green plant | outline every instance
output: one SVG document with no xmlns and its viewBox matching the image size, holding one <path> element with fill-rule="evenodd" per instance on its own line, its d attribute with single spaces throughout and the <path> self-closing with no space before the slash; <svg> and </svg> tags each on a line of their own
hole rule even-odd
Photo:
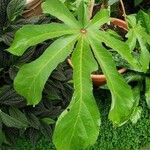
<svg viewBox="0 0 150 150">
<path fill-rule="evenodd" d="M 142 3 L 143 0 L 134 0 L 134 5 L 137 6 Z"/>
<path fill-rule="evenodd" d="M 89 14 L 88 7 L 84 1 L 81 1 L 79 8 L 77 21 L 74 17 L 65 6 L 65 5 L 58 0 L 47 1 L 44 4 L 45 13 L 49 13 L 65 23 L 54 23 L 42 25 L 27 25 L 20 29 L 16 34 L 15 39 L 8 51 L 15 55 L 21 56 L 26 50 L 29 47 L 49 39 L 61 37 L 54 42 L 53 42 L 41 56 L 33 62 L 23 65 L 20 69 L 15 79 L 14 84 L 15 90 L 20 94 L 26 98 L 28 105 L 35 105 L 39 103 L 42 97 L 42 93 L 45 84 L 49 76 L 59 63 L 63 61 L 66 57 L 72 53 L 73 72 L 74 92 L 71 103 L 61 115 L 57 121 L 53 138 L 53 142 L 58 150 L 73 150 L 82 149 L 94 144 L 99 133 L 100 123 L 100 117 L 98 109 L 92 93 L 92 82 L 90 76 L 93 71 L 97 70 L 97 62 L 101 67 L 107 79 L 107 83 L 112 95 L 112 103 L 108 118 L 113 122 L 114 125 L 119 126 L 128 121 L 136 108 L 136 103 L 137 99 L 135 98 L 131 88 L 117 71 L 113 60 L 107 49 L 101 44 L 103 43 L 117 51 L 135 70 L 144 71 L 143 62 L 136 59 L 132 54 L 132 52 L 126 43 L 114 37 L 110 34 L 104 31 L 99 30 L 99 27 L 110 20 L 109 12 L 104 9 L 97 13 L 92 20 L 89 20 Z"/>
<path fill-rule="evenodd" d="M 132 70 L 130 75 L 130 71 L 127 76 L 127 82 L 132 81 L 137 81 L 140 88 L 145 94 L 145 98 L 148 106 L 150 109 L 150 88 L 149 90 L 150 82 L 150 70 L 149 65 L 150 61 L 150 57 L 149 53 L 150 49 L 150 26 L 149 24 L 150 20 L 150 16 L 146 13 L 142 11 L 140 11 L 136 14 L 128 16 L 129 27 L 129 31 L 127 35 L 128 39 L 128 41 L 127 41 L 130 46 L 131 51 L 132 50 L 134 50 L 135 55 L 137 53 L 141 53 L 140 57 L 138 56 L 139 61 L 143 62 L 143 66 L 145 71 L 142 74 L 137 72 L 132 72 Z"/>
</svg>

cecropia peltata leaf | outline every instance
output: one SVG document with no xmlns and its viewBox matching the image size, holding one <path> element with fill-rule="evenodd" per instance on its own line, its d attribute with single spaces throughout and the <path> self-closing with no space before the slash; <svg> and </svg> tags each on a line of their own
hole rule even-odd
<svg viewBox="0 0 150 150">
<path fill-rule="evenodd" d="M 79 35 L 73 35 L 75 36 L 70 36 L 61 38 L 57 40 L 52 44 L 47 49 L 39 58 L 32 62 L 28 64 L 23 65 L 20 69 L 19 72 L 16 77 L 14 83 L 15 90 L 21 95 L 25 97 L 27 100 L 28 105 L 35 105 L 39 103 L 42 97 L 42 92 L 45 84 L 52 71 L 56 68 L 59 63 L 65 60 L 65 59 L 71 52 L 74 44 L 78 36 Z"/>
<path fill-rule="evenodd" d="M 100 121 L 100 116 L 92 91 L 92 83 L 90 75 L 92 74 L 90 73 L 96 69 L 97 69 L 97 65 L 95 65 L 95 61 L 93 57 L 93 55 L 88 44 L 85 40 L 83 36 L 79 41 L 75 50 L 72 57 L 72 61 L 74 69 L 73 75 L 74 85 L 74 89 L 75 89 L 72 100 L 70 104 L 66 110 L 62 113 L 57 122 L 53 138 L 53 141 L 57 149 L 58 150 L 77 150 L 86 148 L 91 145 L 95 143 L 99 133 Z"/>
</svg>

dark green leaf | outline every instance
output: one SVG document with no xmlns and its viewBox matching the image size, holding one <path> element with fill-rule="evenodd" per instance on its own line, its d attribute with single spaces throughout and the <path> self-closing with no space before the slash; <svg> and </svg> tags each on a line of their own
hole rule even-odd
<svg viewBox="0 0 150 150">
<path fill-rule="evenodd" d="M 27 119 L 27 118 L 24 113 L 22 113 L 19 109 L 12 107 L 9 109 L 9 112 L 10 116 L 20 121 L 25 124 L 26 124 L 27 127 L 29 124 L 28 120 Z"/>
<path fill-rule="evenodd" d="M 28 127 L 26 123 L 21 122 L 20 120 L 16 119 L 1 111 L 0 112 L 0 117 L 2 121 L 5 125 L 9 127 L 22 128 L 27 128 Z"/>
<path fill-rule="evenodd" d="M 11 0 L 7 7 L 7 14 L 9 21 L 13 21 L 16 17 L 22 13 L 25 6 L 26 0 Z"/>
</svg>

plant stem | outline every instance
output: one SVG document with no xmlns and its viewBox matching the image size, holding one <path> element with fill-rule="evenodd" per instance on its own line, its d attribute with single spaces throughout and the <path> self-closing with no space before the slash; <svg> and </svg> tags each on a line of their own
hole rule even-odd
<svg viewBox="0 0 150 150">
<path fill-rule="evenodd" d="M 90 20 L 92 16 L 93 10 L 95 4 L 95 0 L 90 0 L 89 5 L 89 20 Z"/>
<path fill-rule="evenodd" d="M 128 28 L 128 24 L 127 17 L 124 5 L 123 0 L 120 0 L 121 5 L 123 13 L 123 16 L 127 25 L 127 29 Z"/>
</svg>

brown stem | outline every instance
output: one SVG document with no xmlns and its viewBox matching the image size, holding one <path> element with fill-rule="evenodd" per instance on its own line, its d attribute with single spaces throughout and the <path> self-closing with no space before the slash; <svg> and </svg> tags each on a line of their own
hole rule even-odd
<svg viewBox="0 0 150 150">
<path fill-rule="evenodd" d="M 123 16 L 127 25 L 127 29 L 128 27 L 128 25 L 126 12 L 125 7 L 123 1 L 124 0 L 120 0 L 121 5 L 123 12 Z"/>
<path fill-rule="evenodd" d="M 94 6 L 95 2 L 95 0 L 90 0 L 89 5 L 89 18 L 88 19 L 90 20 L 92 16 Z"/>
<path fill-rule="evenodd" d="M 108 7 L 108 0 L 103 0 L 101 8 L 107 9 Z"/>
</svg>

